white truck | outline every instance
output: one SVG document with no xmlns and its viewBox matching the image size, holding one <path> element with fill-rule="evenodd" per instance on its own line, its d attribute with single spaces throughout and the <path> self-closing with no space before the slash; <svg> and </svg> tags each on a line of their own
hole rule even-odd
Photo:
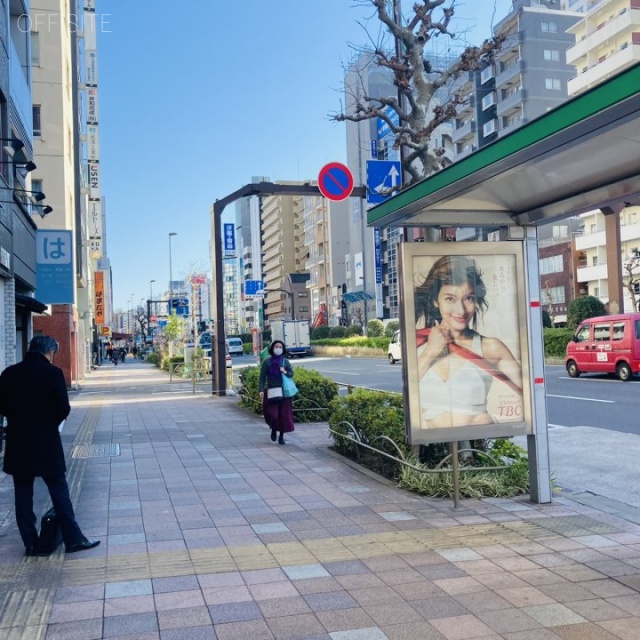
<svg viewBox="0 0 640 640">
<path fill-rule="evenodd" d="M 288 355 L 297 356 L 303 357 L 311 354 L 310 327 L 308 320 L 273 320 L 270 326 L 272 335 L 270 340 L 280 340 L 285 344 Z"/>
</svg>

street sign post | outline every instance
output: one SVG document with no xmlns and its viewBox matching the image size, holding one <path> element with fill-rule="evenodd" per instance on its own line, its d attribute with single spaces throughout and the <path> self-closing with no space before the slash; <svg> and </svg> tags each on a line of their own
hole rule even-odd
<svg viewBox="0 0 640 640">
<path fill-rule="evenodd" d="M 330 200 L 336 201 L 340 201 L 344 200 L 350 196 L 353 190 L 354 183 L 353 176 L 349 168 L 343 164 L 337 162 L 333 162 L 326 165 L 321 169 L 318 178 L 318 187 L 323 196 Z"/>
<path fill-rule="evenodd" d="M 245 297 L 254 297 L 258 295 L 262 295 L 264 292 L 264 280 L 245 280 Z"/>
<path fill-rule="evenodd" d="M 402 184 L 401 162 L 397 161 L 370 160 L 366 162 L 367 185 L 367 202 L 370 204 L 376 204 L 386 201 L 392 194 L 392 192 L 400 188 Z"/>
</svg>

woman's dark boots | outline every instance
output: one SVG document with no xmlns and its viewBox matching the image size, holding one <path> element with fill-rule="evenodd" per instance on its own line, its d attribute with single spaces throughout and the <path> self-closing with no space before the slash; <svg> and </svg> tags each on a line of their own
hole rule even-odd
<svg viewBox="0 0 640 640">
<path fill-rule="evenodd" d="M 279 438 L 278 437 L 278 442 L 280 445 L 284 445 L 285 443 L 284 436 L 282 432 L 281 431 Z"/>
<path fill-rule="evenodd" d="M 277 431 L 274 429 L 272 429 L 271 432 L 271 441 L 275 442 L 277 438 Z"/>
</svg>

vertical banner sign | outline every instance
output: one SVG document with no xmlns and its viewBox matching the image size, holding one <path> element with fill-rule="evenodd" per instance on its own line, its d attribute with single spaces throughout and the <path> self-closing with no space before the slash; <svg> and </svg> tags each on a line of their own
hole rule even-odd
<svg viewBox="0 0 640 640">
<path fill-rule="evenodd" d="M 382 283 L 382 270 L 381 247 L 381 233 L 379 227 L 375 227 L 373 231 L 374 231 L 374 247 L 375 269 L 375 280 L 376 284 Z"/>
<path fill-rule="evenodd" d="M 95 271 L 95 321 L 98 326 L 106 324 L 105 321 L 104 294 L 104 271 Z"/>
<path fill-rule="evenodd" d="M 373 231 L 374 257 L 375 279 L 376 316 L 378 318 L 384 317 L 384 300 L 382 282 L 382 260 L 381 237 L 381 233 L 380 228 L 376 227 Z"/>
<path fill-rule="evenodd" d="M 234 224 L 230 223 L 225 223 L 223 232 L 224 238 L 224 258 L 232 258 L 236 256 L 235 237 L 234 228 Z"/>
<path fill-rule="evenodd" d="M 92 200 L 100 200 L 100 185 L 99 164 L 96 162 L 89 162 L 88 165 L 89 193 L 89 198 Z"/>
<path fill-rule="evenodd" d="M 36 288 L 38 299 L 47 304 L 74 304 L 74 296 L 73 241 L 71 230 L 36 230 Z"/>
<path fill-rule="evenodd" d="M 98 123 L 99 114 L 98 109 L 97 88 L 93 87 L 87 89 L 87 125 L 93 125 Z"/>
<path fill-rule="evenodd" d="M 90 258 L 99 259 L 103 254 L 103 235 L 101 191 L 99 161 L 100 151 L 98 105 L 98 92 L 97 41 L 98 19 L 95 0 L 84 0 L 83 22 L 85 69 L 84 81 L 86 88 L 86 148 L 87 176 L 89 191 L 87 213 L 87 223 L 89 234 Z"/>
<path fill-rule="evenodd" d="M 87 126 L 87 155 L 89 161 L 99 161 L 99 133 L 98 124 L 92 124 Z"/>
<path fill-rule="evenodd" d="M 88 224 L 90 251 L 90 257 L 94 259 L 101 257 L 102 253 L 102 204 L 100 200 L 90 200 L 88 203 Z"/>
</svg>

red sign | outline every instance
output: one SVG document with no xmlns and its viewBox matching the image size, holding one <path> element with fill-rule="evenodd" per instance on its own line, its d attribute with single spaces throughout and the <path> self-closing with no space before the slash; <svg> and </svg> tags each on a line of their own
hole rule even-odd
<svg viewBox="0 0 640 640">
<path fill-rule="evenodd" d="M 326 165 L 321 169 L 318 178 L 318 186 L 323 196 L 330 200 L 336 201 L 340 201 L 349 197 L 353 189 L 354 183 L 353 175 L 348 167 L 338 162 L 334 162 Z"/>
</svg>

